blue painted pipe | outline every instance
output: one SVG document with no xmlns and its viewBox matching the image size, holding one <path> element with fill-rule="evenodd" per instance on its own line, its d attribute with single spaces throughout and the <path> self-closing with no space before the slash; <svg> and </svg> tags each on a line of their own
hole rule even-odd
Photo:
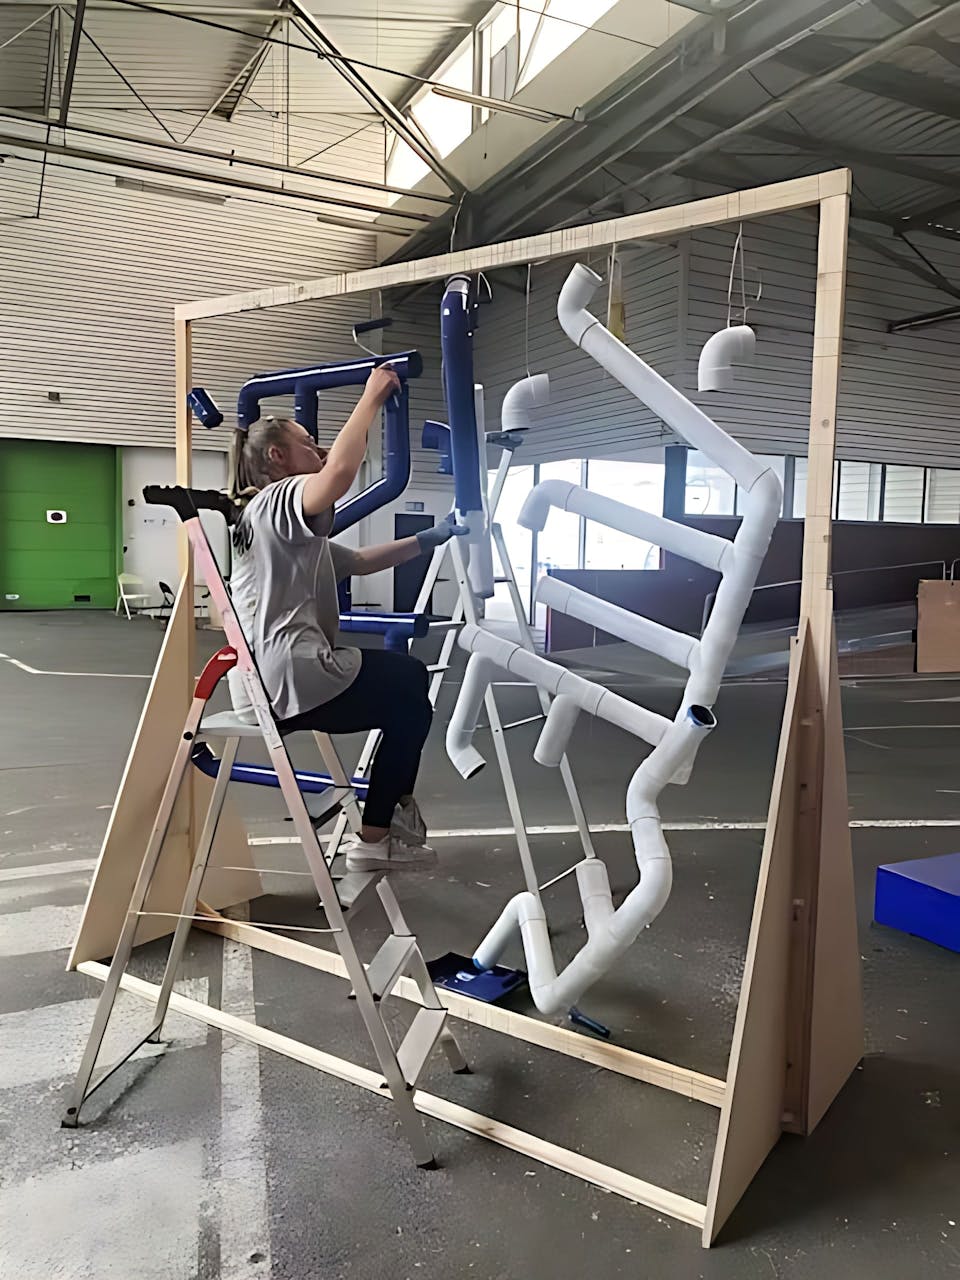
<svg viewBox="0 0 960 1280">
<path fill-rule="evenodd" d="M 448 475 L 454 475 L 451 451 L 451 437 L 449 425 L 435 420 L 425 420 L 422 432 L 421 447 L 427 450 L 436 451 L 440 454 L 440 463 L 437 469 L 437 474 Z"/>
<path fill-rule="evenodd" d="M 268 766 L 236 761 L 231 772 L 231 781 L 279 788 L 280 784 L 275 771 Z M 296 769 L 295 774 L 301 793 L 322 794 L 327 790 L 336 789 L 332 776 Z M 205 742 L 201 742 L 193 750 L 191 757 L 195 766 L 208 777 L 216 778 L 219 767 L 219 760 Z M 361 798 L 365 797 L 369 784 L 368 779 L 351 778 L 351 784 Z"/>
<path fill-rule="evenodd" d="M 456 275 L 447 281 L 441 307 L 441 344 L 443 355 L 443 380 L 450 430 L 456 508 L 462 514 L 483 511 L 480 485 L 480 464 L 474 396 L 474 379 L 472 341 L 475 306 L 471 306 L 471 282 L 468 276 Z"/>
<path fill-rule="evenodd" d="M 400 392 L 390 397 L 384 408 L 384 443 L 383 472 L 381 478 L 336 508 L 331 536 L 336 536 L 367 516 L 397 499 L 404 491 L 410 479 L 411 465 L 409 422 L 409 388 L 404 380 Z"/>
<path fill-rule="evenodd" d="M 224 422 L 224 415 L 207 391 L 201 387 L 195 387 L 187 394 L 187 403 L 190 410 L 201 424 L 209 430 L 218 427 Z"/>
<path fill-rule="evenodd" d="M 368 356 L 358 359 L 284 370 L 267 374 L 257 374 L 246 382 L 239 393 L 237 410 L 238 426 L 248 427 L 259 418 L 261 401 L 274 396 L 294 394 L 297 420 L 310 430 L 310 423 L 299 417 L 300 412 L 309 419 L 312 413 L 313 429 L 311 433 L 316 438 L 316 391 L 339 387 L 364 384 L 373 368 L 383 364 L 390 364 L 403 382 L 421 375 L 423 367 L 422 358 L 416 350 L 388 355 Z"/>
<path fill-rule="evenodd" d="M 339 631 L 346 632 L 386 635 L 392 631 L 404 639 L 423 638 L 429 631 L 429 614 L 379 613 L 364 613 L 340 614 Z"/>
</svg>

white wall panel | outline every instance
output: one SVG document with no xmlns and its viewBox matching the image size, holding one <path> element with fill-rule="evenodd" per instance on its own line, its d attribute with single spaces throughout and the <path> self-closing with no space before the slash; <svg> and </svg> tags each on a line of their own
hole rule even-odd
<svg viewBox="0 0 960 1280">
<path fill-rule="evenodd" d="M 35 218 L 42 169 L 36 160 L 8 155 L 0 171 L 0 435 L 127 444 L 171 445 L 174 437 L 172 306 L 193 298 L 375 264 L 376 233 L 322 225 L 310 210 L 282 206 L 269 196 L 253 200 L 224 199 L 178 179 L 140 174 L 152 190 L 117 187 L 115 175 L 48 160 L 40 218 Z M 344 356 L 351 348 L 351 323 L 370 315 L 366 299 L 353 298 L 198 324 L 194 336 L 195 381 L 206 385 L 232 420 L 238 387 L 252 373 Z M 382 136 L 372 129 L 338 144 L 339 130 L 330 139 L 329 168 L 382 177 Z M 332 394 L 322 405 L 323 427 L 331 432 L 349 409 L 351 396 Z M 212 122 L 196 133 L 198 145 L 230 145 L 229 129 L 221 122 Z M 208 434 L 197 428 L 197 448 L 224 448 L 227 431 Z M 252 145 L 250 135 L 238 126 L 231 135 L 238 151 Z M 318 128 L 298 140 L 305 146 L 330 132 Z"/>
<path fill-rule="evenodd" d="M 952 466 L 960 464 L 960 322 L 899 334 L 887 333 L 889 321 L 948 307 L 951 297 L 907 270 L 909 263 L 924 266 L 908 247 L 874 226 L 853 224 L 849 248 L 846 314 L 838 423 L 838 455 L 845 458 Z M 756 451 L 806 453 L 807 446 L 816 260 L 816 222 L 811 218 L 794 215 L 745 225 L 748 296 L 762 280 L 762 296 L 747 315 L 758 336 L 756 365 L 739 373 L 732 392 L 697 398 L 725 427 Z M 728 280 L 735 229 L 720 228 L 701 231 L 690 237 L 686 313 L 687 349 L 680 373 L 686 393 L 695 395 L 696 359 L 703 341 L 726 321 Z M 960 285 L 960 243 L 915 235 L 915 243 L 946 278 Z M 859 237 L 864 232 L 904 260 L 902 269 Z"/>
<path fill-rule="evenodd" d="M 512 290 L 494 277 L 494 301 L 482 311 L 476 343 L 476 370 L 487 391 L 487 429 L 497 429 L 503 396 L 512 384 L 527 373 L 548 372 L 551 380 L 551 405 L 535 412 L 537 424 L 523 448 L 523 462 L 577 456 L 611 456 L 656 445 L 671 435 L 659 420 L 569 341 L 556 319 L 556 299 L 573 263 L 571 259 L 533 268 L 528 306 L 522 276 L 511 275 Z M 635 245 L 621 248 L 627 341 L 665 377 L 673 377 L 677 361 L 678 333 L 679 256 L 672 247 Z M 607 290 L 600 288 L 594 311 L 605 315 Z M 602 275 L 608 275 L 605 256 L 588 263 Z"/>
</svg>

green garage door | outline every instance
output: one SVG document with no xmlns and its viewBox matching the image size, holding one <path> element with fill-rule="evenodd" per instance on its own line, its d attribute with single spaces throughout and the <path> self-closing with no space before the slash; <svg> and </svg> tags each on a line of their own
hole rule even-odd
<svg viewBox="0 0 960 1280">
<path fill-rule="evenodd" d="M 116 600 L 118 492 L 116 451 L 109 446 L 0 439 L 0 609 L 113 608 Z"/>
</svg>

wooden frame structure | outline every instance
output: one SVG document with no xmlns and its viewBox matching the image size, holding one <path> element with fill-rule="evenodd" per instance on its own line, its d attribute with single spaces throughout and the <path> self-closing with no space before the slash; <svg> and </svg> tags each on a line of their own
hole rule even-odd
<svg viewBox="0 0 960 1280">
<path fill-rule="evenodd" d="M 445 991 L 441 996 L 454 1016 L 719 1108 L 719 1127 L 706 1202 L 700 1203 L 447 1101 L 418 1092 L 415 1105 L 424 1112 L 700 1228 L 704 1245 L 711 1244 L 783 1130 L 809 1134 L 863 1056 L 862 1002 L 830 571 L 832 483 L 844 303 L 850 171 L 837 170 L 661 209 L 435 257 L 179 305 L 175 313 L 177 446 L 177 482 L 191 483 L 191 427 L 186 398 L 191 385 L 191 330 L 201 320 L 432 280 L 606 249 L 631 240 L 675 237 L 688 231 L 801 209 L 819 209 L 819 225 L 808 478 L 799 630 L 792 645 L 786 702 L 731 1052 L 725 1080 L 717 1079 Z M 106 969 L 96 961 L 113 952 L 160 789 L 191 696 L 194 673 L 193 613 L 180 605 L 173 614 L 111 818 L 69 966 L 102 979 Z M 171 1007 L 376 1092 L 377 1074 L 176 995 Z M 195 773 L 192 802 L 184 805 L 148 907 L 154 912 L 178 910 L 209 784 Z M 224 921 L 207 926 L 220 934 L 324 972 L 345 976 L 338 955 L 249 925 Z M 244 829 L 235 815 L 226 816 L 212 863 L 253 869 Z M 206 898 L 218 907 L 251 898 L 251 872 L 218 874 Z M 125 977 L 126 989 L 155 1000 L 152 984 Z M 193 601 L 190 566 L 185 555 L 186 588 L 180 600 Z M 397 993 L 416 1001 L 416 991 L 401 982 Z"/>
</svg>

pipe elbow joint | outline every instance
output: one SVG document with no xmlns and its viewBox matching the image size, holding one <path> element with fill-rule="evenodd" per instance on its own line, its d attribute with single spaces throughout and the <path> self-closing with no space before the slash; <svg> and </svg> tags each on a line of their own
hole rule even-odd
<svg viewBox="0 0 960 1280">
<path fill-rule="evenodd" d="M 747 364 L 752 362 L 755 352 L 756 334 L 748 324 L 725 328 L 713 334 L 702 348 L 698 363 L 698 391 L 705 392 L 729 389 L 733 384 L 733 364 Z"/>
<path fill-rule="evenodd" d="M 596 322 L 594 317 L 585 310 L 602 282 L 602 277 L 582 263 L 577 263 L 572 269 L 560 291 L 557 306 L 558 319 L 563 329 L 575 344 L 579 346 L 587 330 Z"/>
<path fill-rule="evenodd" d="M 549 511 L 552 505 L 564 510 L 571 494 L 578 486 L 571 482 L 556 480 L 546 480 L 535 486 L 529 493 L 524 501 L 516 522 L 530 531 L 541 532 L 545 525 Z"/>
<path fill-rule="evenodd" d="M 548 405 L 550 398 L 549 375 L 542 373 L 524 378 L 509 388 L 502 402 L 500 420 L 500 428 L 503 432 L 528 430 L 530 426 L 530 410 Z"/>
</svg>

